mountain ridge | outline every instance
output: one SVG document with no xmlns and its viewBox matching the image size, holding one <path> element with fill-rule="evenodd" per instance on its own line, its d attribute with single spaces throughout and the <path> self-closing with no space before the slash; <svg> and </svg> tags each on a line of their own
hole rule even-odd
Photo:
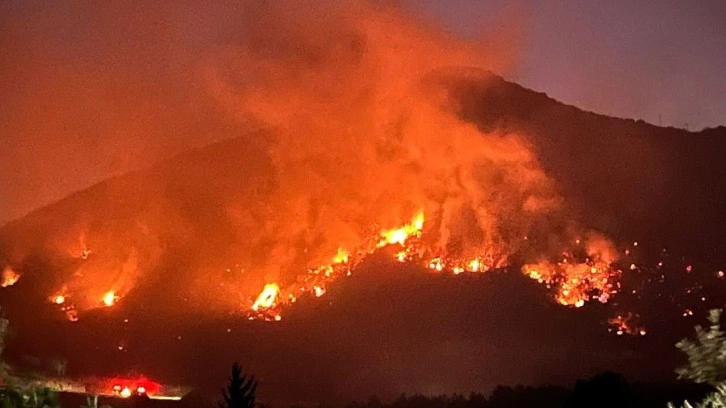
<svg viewBox="0 0 726 408">
<path fill-rule="evenodd" d="M 249 271 L 274 244 L 239 231 L 256 231 L 270 210 L 260 199 L 276 188 L 266 144 L 275 141 L 275 129 L 256 129 L 239 137 L 191 150 L 147 168 L 101 182 L 0 228 L 0 261 L 16 267 L 22 276 L 16 285 L 2 289 L 3 306 L 21 337 L 8 351 L 11 356 L 53 353 L 69 357 L 76 373 L 112 374 L 119 369 L 143 367 L 150 375 L 214 390 L 221 380 L 198 373 L 225 372 L 229 359 L 245 354 L 265 393 L 324 399 L 333 396 L 342 400 L 374 391 L 387 395 L 430 390 L 433 383 L 460 393 L 506 383 L 567 382 L 604 368 L 618 369 L 636 378 L 667 379 L 680 356 L 672 344 L 690 330 L 694 320 L 665 318 L 680 315 L 686 306 L 703 313 L 691 305 L 668 303 L 664 297 L 635 311 L 641 313 L 650 335 L 623 338 L 607 331 L 607 319 L 627 306 L 626 293 L 605 305 L 592 301 L 580 309 L 561 307 L 540 284 L 512 268 L 511 273 L 447 275 L 426 273 L 426 266 L 402 265 L 383 254 L 363 262 L 350 279 L 341 279 L 325 298 L 303 297 L 280 323 L 247 322 L 242 305 L 264 282 Z M 694 275 L 710 277 L 709 284 L 718 287 L 711 266 L 722 265 L 719 249 L 726 241 L 718 211 L 725 183 L 707 172 L 714 169 L 723 152 L 722 128 L 705 132 L 706 139 L 690 143 L 689 132 L 665 129 L 672 141 L 663 147 L 648 140 L 659 136 L 660 128 L 630 120 L 614 119 L 577 110 L 494 76 L 446 80 L 459 115 L 481 129 L 524 134 L 545 168 L 557 180 L 570 216 L 611 236 L 617 243 L 638 240 L 640 252 L 660 254 L 661 244 L 675 247 L 666 273 L 681 276 L 681 263 L 694 262 Z M 89 309 L 76 323 L 69 323 L 48 297 L 76 278 L 89 288 L 89 298 L 68 298 L 80 308 Z M 98 300 L 108 288 L 118 289 L 119 304 L 105 309 Z M 672 193 L 690 194 L 690 201 L 667 200 Z M 680 288 L 680 279 L 667 282 Z M 632 139 L 636 147 L 622 145 Z"/>
</svg>

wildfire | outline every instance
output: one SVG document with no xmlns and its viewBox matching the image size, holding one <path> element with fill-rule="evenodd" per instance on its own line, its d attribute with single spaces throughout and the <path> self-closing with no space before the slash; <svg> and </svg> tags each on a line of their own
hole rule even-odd
<svg viewBox="0 0 726 408">
<path fill-rule="evenodd" d="M 69 321 L 74 322 L 78 321 L 78 314 L 76 310 L 72 307 L 64 309 L 66 316 Z"/>
<path fill-rule="evenodd" d="M 555 264 L 547 262 L 531 265 L 526 265 L 522 268 L 525 274 L 550 288 L 556 289 L 555 300 L 565 306 L 582 307 L 588 301 L 595 299 L 602 303 L 607 303 L 611 296 L 617 293 L 617 281 L 621 272 L 612 268 L 610 264 L 600 261 L 587 260 L 583 262 L 575 262 L 568 254 L 562 261 Z"/>
<path fill-rule="evenodd" d="M 105 293 L 102 299 L 102 303 L 107 307 L 113 306 L 119 298 L 115 293 L 114 291 L 107 291 L 109 292 Z"/>
<path fill-rule="evenodd" d="M 69 321 L 74 322 L 78 320 L 78 313 L 74 305 L 69 302 L 68 295 L 65 294 L 65 287 L 63 290 L 49 297 L 49 301 L 59 307 Z"/>
<path fill-rule="evenodd" d="M 639 316 L 628 313 L 624 315 L 618 315 L 615 317 L 608 320 L 610 327 L 609 331 L 614 332 L 619 336 L 626 334 L 643 336 L 647 334 L 645 327 L 639 324 L 638 321 Z"/>
<path fill-rule="evenodd" d="M 8 266 L 4 268 L 2 274 L 0 282 L 0 287 L 8 287 L 13 285 L 19 281 L 21 275 Z"/>
<path fill-rule="evenodd" d="M 497 258 L 486 250 L 482 255 L 464 260 L 451 260 L 442 255 L 425 259 L 423 254 L 437 252 L 423 246 L 421 241 L 424 223 L 424 214 L 421 212 L 409 223 L 397 228 L 382 231 L 369 247 L 360 248 L 353 253 L 357 256 L 351 257 L 348 251 L 339 248 L 331 264 L 312 268 L 299 278 L 298 282 L 288 287 L 282 295 L 278 283 L 267 284 L 254 301 L 247 317 L 251 320 L 281 321 L 281 309 L 296 301 L 299 296 L 308 293 L 319 298 L 327 293 L 327 285 L 343 276 L 350 276 L 353 268 L 367 255 L 392 245 L 397 245 L 402 247 L 394 256 L 397 261 L 403 263 L 417 263 L 438 272 L 458 274 L 466 272 L 485 272 L 493 268 L 504 266 L 506 258 L 502 257 Z"/>
<path fill-rule="evenodd" d="M 430 261 L 428 266 L 429 268 L 437 271 L 441 271 L 444 269 L 444 265 L 443 261 L 439 258 L 435 258 Z"/>
<path fill-rule="evenodd" d="M 381 233 L 381 238 L 377 245 L 378 249 L 387 245 L 398 244 L 404 246 L 409 238 L 413 236 L 420 237 L 423 228 L 424 220 L 424 215 L 422 211 L 413 219 L 411 223 L 397 229 L 388 230 Z"/>
<path fill-rule="evenodd" d="M 566 251 L 561 254 L 561 260 L 556 263 L 545 261 L 535 264 L 524 265 L 522 271 L 531 278 L 546 286 L 555 290 L 555 300 L 563 306 L 583 307 L 587 301 L 596 300 L 602 303 L 607 303 L 612 296 L 617 293 L 620 286 L 619 281 L 622 271 L 614 267 L 611 262 L 615 257 L 613 248 L 604 240 L 600 237 L 593 237 L 592 241 L 587 243 L 586 254 L 578 257 L 571 252 Z"/>
<path fill-rule="evenodd" d="M 507 255 L 498 248 L 488 247 L 468 253 L 467 257 L 449 254 L 446 250 L 431 245 L 424 233 L 424 214 L 420 213 L 409 222 L 398 227 L 375 232 L 360 247 L 345 249 L 341 247 L 328 258 L 330 263 L 309 268 L 292 283 L 284 287 L 278 282 L 267 283 L 248 309 L 248 320 L 280 321 L 286 308 L 302 297 L 308 296 L 318 298 L 325 296 L 330 290 L 329 285 L 342 277 L 351 275 L 353 269 L 368 256 L 380 251 L 389 254 L 392 259 L 401 263 L 411 264 L 443 274 L 482 273 L 507 266 Z M 621 277 L 624 271 L 648 277 L 648 282 L 662 282 L 666 279 L 662 271 L 664 264 L 662 260 L 653 269 L 641 264 L 637 265 L 627 257 L 622 271 L 613 262 L 620 256 L 630 257 L 638 246 L 634 244 L 630 249 L 615 251 L 609 241 L 601 237 L 591 237 L 575 241 L 575 249 L 563 251 L 557 260 L 547 260 L 523 266 L 522 272 L 553 292 L 554 301 L 563 306 L 579 308 L 592 301 L 608 303 L 612 297 L 622 291 L 640 297 L 642 288 L 629 287 L 625 290 L 621 289 Z M 608 321 L 610 331 L 620 335 L 646 335 L 646 330 L 638 321 L 639 316 L 621 312 Z M 78 321 L 79 313 L 72 301 L 73 293 L 64 288 L 47 298 L 61 310 L 70 321 Z M 2 287 L 14 284 L 21 276 L 7 266 L 2 273 Z M 120 297 L 112 289 L 101 296 L 99 306 L 112 307 Z M 706 299 L 700 292 L 702 285 L 688 285 L 685 293 L 705 303 Z M 709 273 L 712 278 L 723 279 L 726 274 L 721 269 Z M 696 274 L 697 270 L 684 262 L 683 267 L 687 273 Z M 692 316 L 695 312 L 686 308 L 682 317 Z M 685 303 L 682 307 L 694 305 Z"/>
<path fill-rule="evenodd" d="M 348 262 L 349 258 L 349 253 L 343 249 L 339 248 L 335 257 L 333 261 L 334 264 L 343 264 Z"/>
<path fill-rule="evenodd" d="M 578 308 L 595 299 L 604 304 L 618 291 L 621 271 L 613 267 L 609 261 L 614 257 L 604 239 L 598 237 L 587 244 L 589 255 L 581 262 L 577 261 L 575 256 L 564 251 L 561 261 L 556 263 L 544 262 L 523 266 L 524 273 L 555 291 L 555 299 L 559 304 Z M 364 256 L 391 245 L 398 245 L 403 248 L 393 255 L 397 261 L 403 263 L 416 263 L 433 271 L 458 275 L 465 272 L 479 273 L 506 266 L 506 257 L 489 250 L 483 252 L 478 256 L 467 259 L 451 259 L 444 254 L 427 257 L 421 254 L 432 254 L 438 252 L 424 246 L 422 242 L 422 235 L 424 223 L 424 213 L 419 213 L 411 222 L 400 227 L 381 232 L 374 247 L 360 249 L 356 253 Z M 267 284 L 254 302 L 248 316 L 251 320 L 260 319 L 270 321 L 281 320 L 281 309 L 295 301 L 299 295 L 309 293 L 317 297 L 323 296 L 327 291 L 326 285 L 343 276 L 349 276 L 352 268 L 361 260 L 357 258 L 351 261 L 347 251 L 339 249 L 331 264 L 309 269 L 296 283 L 288 288 L 285 295 L 281 296 L 280 287 L 275 283 Z"/>
<path fill-rule="evenodd" d="M 276 304 L 276 300 L 280 291 L 279 285 L 275 283 L 269 283 L 271 284 L 266 284 L 263 290 L 255 301 L 252 306 L 252 310 L 257 311 L 264 309 L 269 309 L 273 308 Z"/>
</svg>

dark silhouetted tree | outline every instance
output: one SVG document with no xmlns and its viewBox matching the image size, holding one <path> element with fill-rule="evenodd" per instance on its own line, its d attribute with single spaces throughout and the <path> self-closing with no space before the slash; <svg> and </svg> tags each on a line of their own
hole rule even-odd
<svg viewBox="0 0 726 408">
<path fill-rule="evenodd" d="M 586 381 L 577 381 L 574 391 L 570 399 L 565 403 L 565 408 L 633 408 L 638 407 L 637 397 L 626 380 L 621 374 L 610 372 L 606 372 L 597 375 Z"/>
<path fill-rule="evenodd" d="M 0 388 L 0 408 L 58 408 L 59 404 L 56 393 L 47 387 L 38 386 L 32 383 L 28 384 L 12 380 L 7 371 L 7 367 L 2 358 L 5 336 L 7 333 L 9 323 L 7 319 L 0 317 L 0 384 L 2 384 L 2 388 Z"/>
<path fill-rule="evenodd" d="M 0 379 L 7 374 L 7 367 L 5 364 L 2 354 L 4 349 L 5 343 L 5 337 L 7 333 L 8 325 L 9 322 L 0 315 Z"/>
<path fill-rule="evenodd" d="M 219 408 L 254 408 L 256 401 L 256 390 L 257 384 L 253 376 L 247 376 L 242 373 L 242 369 L 238 363 L 233 363 L 229 384 L 227 388 L 222 390 L 223 396 L 223 401 L 219 403 Z"/>
</svg>

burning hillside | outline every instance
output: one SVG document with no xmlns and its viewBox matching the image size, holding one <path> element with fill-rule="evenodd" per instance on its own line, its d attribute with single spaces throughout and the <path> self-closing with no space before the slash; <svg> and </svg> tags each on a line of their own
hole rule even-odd
<svg viewBox="0 0 726 408">
<path fill-rule="evenodd" d="M 457 275 L 463 273 L 485 273 L 508 265 L 507 253 L 486 246 L 479 254 L 469 258 L 461 257 L 457 258 L 425 244 L 423 237 L 425 218 L 422 212 L 409 223 L 398 228 L 382 231 L 376 240 L 371 240 L 368 247 L 359 248 L 351 254 L 340 247 L 332 263 L 309 269 L 305 275 L 299 276 L 295 283 L 283 290 L 277 283 L 267 284 L 252 305 L 249 315 L 250 320 L 258 318 L 270 321 L 282 320 L 281 309 L 295 302 L 299 296 L 310 294 L 321 298 L 327 291 L 327 285 L 340 277 L 351 275 L 356 266 L 368 256 L 379 250 L 390 247 L 396 248 L 395 257 L 398 262 L 419 264 L 435 272 L 445 272 Z M 585 258 L 580 264 L 570 256 L 556 266 L 545 262 L 534 265 L 524 265 L 522 269 L 524 273 L 555 290 L 557 302 L 565 306 L 581 307 L 589 300 L 596 299 L 605 304 L 620 286 L 619 277 L 621 272 L 612 264 L 616 256 L 611 244 L 601 238 L 596 238 L 586 243 Z"/>
<path fill-rule="evenodd" d="M 282 348 L 291 361 L 310 350 L 333 367 L 335 360 L 321 345 L 360 344 L 360 339 L 382 339 L 373 333 L 353 337 L 341 316 L 353 316 L 378 328 L 384 324 L 359 317 L 384 298 L 396 309 L 418 312 L 411 332 L 424 331 L 435 346 L 440 337 L 422 329 L 426 314 L 446 303 L 445 318 L 431 319 L 433 328 L 455 320 L 472 339 L 483 333 L 466 319 L 471 315 L 491 323 L 497 332 L 510 317 L 506 306 L 486 315 L 489 301 L 521 308 L 514 316 L 536 316 L 532 325 L 543 338 L 550 332 L 547 319 L 562 323 L 578 308 L 577 323 L 560 324 L 566 334 L 592 329 L 610 338 L 610 334 L 642 336 L 664 328 L 649 326 L 665 316 L 691 317 L 700 308 L 722 304 L 724 221 L 720 214 L 726 190 L 722 180 L 706 179 L 704 169 L 714 169 L 723 154 L 722 129 L 695 134 L 594 115 L 567 107 L 487 73 L 483 69 L 506 70 L 512 55 L 500 56 L 508 44 L 461 42 L 407 17 L 400 9 L 375 3 L 327 2 L 328 13 L 306 13 L 287 1 L 242 4 L 235 32 L 208 49 L 198 50 L 186 62 L 197 89 L 203 89 L 214 122 L 204 129 L 226 129 L 225 140 L 189 151 L 148 168 L 106 180 L 0 228 L 1 291 L 11 314 L 70 319 L 75 335 L 123 354 L 129 349 L 121 337 L 141 338 L 133 346 L 150 360 L 191 336 L 169 323 L 197 315 L 233 321 L 264 320 L 283 323 L 262 326 L 225 324 L 224 332 L 264 330 L 249 346 L 273 355 Z M 370 270 L 416 273 L 412 286 L 399 283 L 394 294 L 369 291 L 355 302 L 340 298 L 352 292 L 338 289 Z M 456 310 L 458 292 L 435 285 L 415 307 L 407 303 L 432 275 L 468 294 L 469 305 Z M 330 299 L 356 311 L 338 313 L 331 338 L 314 305 Z M 441 355 L 476 352 L 478 347 L 450 335 Z M 365 356 L 380 355 L 379 367 L 389 367 L 390 354 L 364 349 L 357 367 L 367 368 Z M 303 322 L 287 318 L 302 308 L 318 330 L 307 331 Z M 421 355 L 389 345 L 416 365 Z M 502 290 L 475 285 L 500 280 Z M 533 352 L 540 344 L 528 344 L 516 353 Z M 561 351 L 559 338 L 551 341 L 554 356 Z M 274 372 L 287 372 L 287 360 Z M 471 287 L 490 297 L 481 300 Z M 516 285 L 497 273 L 506 271 Z M 270 340 L 277 350 L 263 349 Z M 133 318 L 152 315 L 139 324 Z M 676 242 L 675 251 L 663 247 Z"/>
<path fill-rule="evenodd" d="M 264 283 L 294 281 L 300 270 L 323 267 L 313 274 L 329 279 L 335 264 L 341 270 L 382 245 L 399 244 L 404 252 L 412 252 L 398 232 L 378 237 L 380 228 L 397 228 L 419 210 L 427 217 L 405 228 L 402 233 L 416 235 L 429 255 L 451 263 L 486 262 L 501 266 L 508 255 L 517 252 L 539 218 L 553 214 L 562 205 L 553 180 L 546 175 L 521 133 L 483 132 L 460 119 L 438 75 L 455 67 L 495 67 L 503 64 L 493 53 L 449 38 L 406 17 L 400 9 L 353 3 L 330 5 L 329 15 L 307 15 L 291 4 L 247 4 L 241 14 L 244 39 L 210 51 L 200 71 L 219 105 L 244 127 L 256 122 L 269 130 L 244 138 L 249 147 L 228 152 L 235 160 L 225 163 L 205 163 L 203 168 L 175 168 L 171 174 L 155 175 L 162 168 L 124 178 L 135 192 L 125 197 L 127 190 L 95 192 L 106 199 L 101 208 L 97 203 L 78 201 L 65 218 L 39 228 L 31 239 L 24 230 L 14 234 L 11 224 L 3 249 L 3 262 L 23 275 L 24 263 L 34 255 L 52 260 L 54 278 L 46 296 L 75 316 L 80 311 L 122 302 L 139 284 L 157 280 L 158 271 L 173 267 L 179 252 L 196 267 L 192 276 L 174 278 L 173 290 L 206 306 L 221 284 L 231 300 L 221 308 L 236 309 Z M 324 290 L 317 278 L 305 278 L 300 290 L 320 293 Z M 340 249 L 349 252 L 349 261 L 330 264 Z"/>
</svg>

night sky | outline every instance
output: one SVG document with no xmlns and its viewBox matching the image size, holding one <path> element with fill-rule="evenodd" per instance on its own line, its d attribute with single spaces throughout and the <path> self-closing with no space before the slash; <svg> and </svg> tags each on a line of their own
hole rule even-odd
<svg viewBox="0 0 726 408">
<path fill-rule="evenodd" d="M 505 77 L 532 89 L 544 92 L 556 99 L 583 109 L 617 117 L 641 119 L 654 124 L 664 125 L 697 130 L 725 124 L 726 111 L 724 70 L 726 66 L 726 3 L 718 0 L 709 0 L 690 3 L 675 1 L 517 1 L 490 1 L 456 0 L 451 2 L 429 1 L 410 1 L 413 7 L 424 10 L 459 35 L 467 36 L 502 30 L 517 38 L 520 58 L 510 72 L 504 73 Z"/>
</svg>

